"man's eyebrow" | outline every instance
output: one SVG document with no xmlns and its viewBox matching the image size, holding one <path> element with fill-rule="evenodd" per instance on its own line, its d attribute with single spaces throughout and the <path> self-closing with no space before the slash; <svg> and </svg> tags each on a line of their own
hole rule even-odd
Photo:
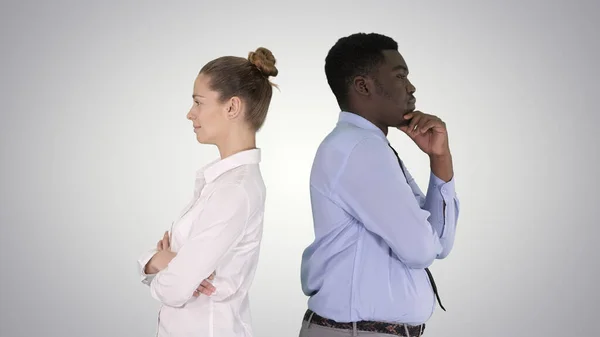
<svg viewBox="0 0 600 337">
<path fill-rule="evenodd" d="M 192 98 L 201 97 L 199 98 L 204 98 L 204 96 L 198 94 L 194 94 L 193 93 Z"/>
<path fill-rule="evenodd" d="M 408 71 L 407 67 L 403 65 L 396 65 L 396 66 L 392 68 L 392 72 L 393 71 L 401 70 Z"/>
</svg>

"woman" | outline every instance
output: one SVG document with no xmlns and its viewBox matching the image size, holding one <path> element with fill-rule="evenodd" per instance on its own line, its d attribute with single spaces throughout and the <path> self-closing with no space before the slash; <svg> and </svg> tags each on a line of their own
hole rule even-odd
<svg viewBox="0 0 600 337">
<path fill-rule="evenodd" d="M 197 172 L 194 197 L 154 249 L 142 256 L 139 262 L 143 283 L 149 285 L 152 296 L 162 304 L 159 314 L 158 336 L 185 337 L 202 337 L 253 336 L 252 331 L 248 295 L 257 264 L 262 233 L 266 191 L 259 167 L 261 156 L 260 149 L 256 148 L 256 134 L 265 120 L 272 96 L 272 84 L 268 77 L 278 75 L 273 54 L 262 46 L 245 58 L 229 56 L 217 58 L 204 66 L 195 80 L 193 92 L 193 104 L 187 116 L 192 123 L 198 143 L 217 145 L 221 157 Z"/>
</svg>

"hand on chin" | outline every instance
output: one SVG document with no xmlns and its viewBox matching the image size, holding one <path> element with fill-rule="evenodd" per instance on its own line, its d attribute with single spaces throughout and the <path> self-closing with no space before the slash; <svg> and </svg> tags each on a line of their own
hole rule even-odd
<svg viewBox="0 0 600 337">
<path fill-rule="evenodd" d="M 394 127 L 399 129 L 403 127 L 408 126 L 411 120 L 405 118 L 406 115 L 413 112 L 414 110 L 415 109 L 411 109 L 409 110 L 404 111 L 406 112 L 401 113 L 400 119 Z"/>
</svg>

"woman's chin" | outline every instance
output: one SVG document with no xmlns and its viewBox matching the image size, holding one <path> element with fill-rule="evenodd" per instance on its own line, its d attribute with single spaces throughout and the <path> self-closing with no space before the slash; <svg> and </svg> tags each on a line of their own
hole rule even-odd
<svg viewBox="0 0 600 337">
<path fill-rule="evenodd" d="M 202 144 L 206 144 L 206 140 L 201 133 L 197 132 L 196 133 L 196 139 L 198 143 Z"/>
<path fill-rule="evenodd" d="M 208 137 L 207 137 L 201 133 L 197 133 L 196 136 L 198 143 L 206 145 L 210 145 L 214 144 L 214 141 Z"/>
</svg>

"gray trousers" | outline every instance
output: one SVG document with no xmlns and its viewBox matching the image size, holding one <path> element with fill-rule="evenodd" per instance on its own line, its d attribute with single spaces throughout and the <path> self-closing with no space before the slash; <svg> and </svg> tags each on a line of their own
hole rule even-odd
<svg viewBox="0 0 600 337">
<path fill-rule="evenodd" d="M 338 329 L 312 324 L 311 325 L 310 318 L 308 322 L 304 320 L 302 321 L 302 325 L 300 330 L 299 337 L 352 337 L 356 336 L 375 337 L 399 337 L 396 335 L 374 332 L 363 331 L 359 331 L 355 328 L 351 330 Z M 410 336 L 407 329 L 407 336 Z"/>
</svg>

